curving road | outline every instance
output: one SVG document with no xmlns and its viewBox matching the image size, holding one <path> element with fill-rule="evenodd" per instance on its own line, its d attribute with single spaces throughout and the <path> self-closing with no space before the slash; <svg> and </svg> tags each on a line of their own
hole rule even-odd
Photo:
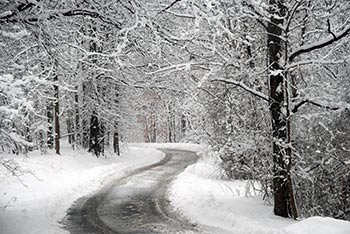
<svg viewBox="0 0 350 234">
<path fill-rule="evenodd" d="M 197 159 L 196 154 L 191 152 L 174 150 L 164 150 L 166 157 L 160 162 L 147 167 L 142 168 L 132 173 L 127 176 L 112 183 L 109 187 L 90 197 L 80 199 L 69 209 L 65 223 L 66 227 L 71 234 L 131 234 L 154 233 L 197 233 L 199 232 L 194 225 L 179 217 L 172 209 L 167 198 L 167 193 L 170 182 L 189 165 L 194 163 Z"/>
</svg>

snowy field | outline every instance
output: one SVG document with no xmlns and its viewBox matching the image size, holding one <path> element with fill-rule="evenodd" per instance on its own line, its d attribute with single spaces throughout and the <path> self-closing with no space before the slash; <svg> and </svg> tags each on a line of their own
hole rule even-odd
<svg viewBox="0 0 350 234">
<path fill-rule="evenodd" d="M 119 178 L 140 167 L 152 164 L 159 161 L 164 157 L 163 153 L 151 148 L 147 149 L 143 148 L 129 147 L 124 149 L 121 157 L 113 156 L 98 159 L 90 154 L 82 151 L 72 151 L 67 147 L 62 149 L 62 156 L 51 154 L 43 156 L 37 152 L 31 153 L 27 157 L 12 155 L 0 156 L 1 161 L 6 161 L 10 160 L 11 165 L 18 165 L 20 170 L 27 173 L 20 175 L 18 179 L 2 166 L 0 168 L 0 234 L 49 234 L 68 233 L 61 228 L 58 222 L 65 216 L 65 212 L 77 198 L 91 193 L 106 185 L 110 181 L 114 179 Z"/>
<path fill-rule="evenodd" d="M 216 161 L 210 158 L 204 156 L 195 164 L 187 167 L 185 171 L 181 173 L 173 183 L 170 190 L 170 199 L 172 204 L 181 214 L 192 222 L 212 227 L 216 227 L 215 233 L 252 234 L 350 234 L 350 222 L 323 217 L 313 217 L 299 221 L 295 221 L 273 215 L 273 207 L 264 203 L 261 197 L 251 188 L 254 186 L 246 181 L 226 181 L 221 179 L 222 172 L 217 165 Z"/>
</svg>

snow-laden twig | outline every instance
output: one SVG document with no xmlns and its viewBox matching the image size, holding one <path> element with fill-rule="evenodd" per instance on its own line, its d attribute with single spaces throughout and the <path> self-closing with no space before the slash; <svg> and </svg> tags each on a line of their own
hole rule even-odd
<svg viewBox="0 0 350 234">
<path fill-rule="evenodd" d="M 336 110 L 345 109 L 350 109 L 350 105 L 346 103 L 322 103 L 318 102 L 308 99 L 304 99 L 294 106 L 292 110 L 292 113 L 296 113 L 299 109 L 301 107 L 306 104 L 311 104 L 315 106 L 329 110 L 336 111 Z"/>
<path fill-rule="evenodd" d="M 11 199 L 7 201 L 9 202 L 5 203 L 7 204 L 2 207 L 4 209 L 5 209 L 10 206 L 11 203 L 15 203 L 17 201 L 17 197 L 16 196 L 12 196 L 14 197 L 11 197 Z"/>
<path fill-rule="evenodd" d="M 28 184 L 27 186 L 20 177 L 23 174 L 20 172 L 20 168 L 16 162 L 10 159 L 2 159 L 0 162 L 12 175 L 16 177 L 19 182 L 25 187 L 28 188 Z"/>
<path fill-rule="evenodd" d="M 350 32 L 350 24 L 349 24 L 345 26 L 344 29 L 339 32 L 333 33 L 322 40 L 312 43 L 301 46 L 291 53 L 289 60 L 291 62 L 298 56 L 304 53 L 310 52 L 327 46 L 343 38 L 349 34 Z"/>
<path fill-rule="evenodd" d="M 263 93 L 256 90 L 250 87 L 243 83 L 243 81 L 239 81 L 232 79 L 216 78 L 218 79 L 214 79 L 211 81 L 218 81 L 223 82 L 228 84 L 232 84 L 237 86 L 254 95 L 255 96 L 260 98 L 266 101 L 269 101 L 269 97 Z"/>
<path fill-rule="evenodd" d="M 14 176 L 15 176 L 18 181 L 26 188 L 28 188 L 28 185 L 24 183 L 24 182 L 21 177 L 22 176 L 26 174 L 29 174 L 39 181 L 42 181 L 42 179 L 41 179 L 35 175 L 36 174 L 29 170 L 25 170 L 19 166 L 17 162 L 16 162 L 12 159 L 7 159 L 1 158 L 0 160 L 0 164 L 4 167 Z"/>
</svg>

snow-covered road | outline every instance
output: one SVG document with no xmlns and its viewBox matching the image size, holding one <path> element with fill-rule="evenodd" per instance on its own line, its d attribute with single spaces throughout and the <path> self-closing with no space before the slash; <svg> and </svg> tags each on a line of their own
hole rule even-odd
<svg viewBox="0 0 350 234">
<path fill-rule="evenodd" d="M 21 234 L 112 233 L 185 233 L 242 234 L 349 234 L 350 222 L 324 217 L 313 217 L 296 221 L 275 216 L 272 211 L 272 206 L 267 205 L 260 194 L 253 189 L 250 181 L 231 181 L 223 179 L 219 161 L 199 145 L 185 144 L 130 144 L 120 157 L 112 156 L 98 159 L 82 150 L 72 151 L 70 147 L 63 148 L 63 153 L 59 157 L 52 153 L 45 156 L 36 151 L 25 157 L 11 154 L 0 156 L 0 161 L 10 163 L 24 173 L 14 177 L 5 167 L 0 167 L 0 234 Z M 201 152 L 198 156 L 187 151 Z M 165 154 L 155 149 L 163 149 Z M 66 211 L 71 207 L 68 217 Z"/>
<path fill-rule="evenodd" d="M 166 157 L 158 163 L 137 170 L 124 178 L 115 181 L 108 187 L 89 197 L 81 199 L 69 210 L 66 223 L 68 229 L 72 234 L 99 233 L 175 233 L 198 233 L 193 225 L 179 218 L 172 210 L 169 203 L 167 194 L 169 185 L 173 178 L 181 172 L 186 167 L 196 161 L 197 157 L 195 153 L 186 151 L 172 150 L 164 150 Z"/>
<path fill-rule="evenodd" d="M 120 157 L 110 154 L 107 158 L 103 157 L 98 159 L 94 156 L 82 150 L 73 151 L 70 146 L 66 145 L 62 150 L 62 155 L 58 156 L 51 152 L 47 155 L 42 155 L 37 151 L 32 152 L 27 156 L 15 155 L 11 154 L 5 155 L 0 155 L 0 160 L 12 162 L 18 169 L 18 177 L 14 176 L 4 167 L 0 167 L 0 234 L 64 234 L 68 233 L 59 222 L 65 217 L 67 209 L 80 197 L 95 193 L 113 181 L 128 175 L 130 172 L 138 169 L 158 162 L 164 158 L 164 154 L 157 150 L 150 148 L 149 149 L 134 147 L 123 148 L 123 152 Z M 17 180 L 20 179 L 22 183 Z"/>
</svg>

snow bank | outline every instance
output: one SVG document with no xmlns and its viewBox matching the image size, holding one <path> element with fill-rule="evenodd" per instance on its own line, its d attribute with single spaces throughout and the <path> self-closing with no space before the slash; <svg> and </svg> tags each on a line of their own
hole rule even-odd
<svg viewBox="0 0 350 234">
<path fill-rule="evenodd" d="M 191 221 L 208 227 L 212 233 L 259 234 L 331 234 L 350 234 L 350 222 L 342 221 L 329 218 L 312 217 L 299 222 L 279 217 L 273 214 L 272 207 L 264 203 L 261 196 L 253 190 L 253 184 L 246 181 L 227 181 L 219 179 L 222 173 L 215 161 L 209 158 L 202 158 L 197 163 L 186 168 L 184 172 L 180 174 L 172 184 L 169 192 L 172 205 L 185 217 Z"/>
<path fill-rule="evenodd" d="M 282 230 L 281 234 L 349 234 L 350 232 L 350 222 L 335 219 L 326 217 L 321 217 L 315 216 L 317 217 L 311 217 L 297 223 L 290 225 L 286 227 Z"/>
<path fill-rule="evenodd" d="M 77 198 L 93 192 L 105 185 L 110 181 L 121 177 L 133 170 L 137 168 L 155 163 L 163 158 L 164 154 L 154 149 L 144 149 L 133 147 L 126 149 L 120 157 L 116 156 L 98 159 L 88 153 L 81 151 L 71 151 L 68 147 L 62 150 L 62 156 L 58 156 L 53 154 L 44 156 L 36 152 L 32 153 L 27 157 L 12 155 L 0 155 L 0 160 L 9 160 L 14 165 L 19 166 L 22 171 L 30 171 L 34 174 L 26 173 L 18 177 L 24 185 L 19 182 L 16 177 L 11 175 L 9 171 L 0 165 L 0 234 L 12 234 L 68 233 L 64 230 L 62 230 L 57 222 L 65 216 L 65 212 Z"/>
</svg>

